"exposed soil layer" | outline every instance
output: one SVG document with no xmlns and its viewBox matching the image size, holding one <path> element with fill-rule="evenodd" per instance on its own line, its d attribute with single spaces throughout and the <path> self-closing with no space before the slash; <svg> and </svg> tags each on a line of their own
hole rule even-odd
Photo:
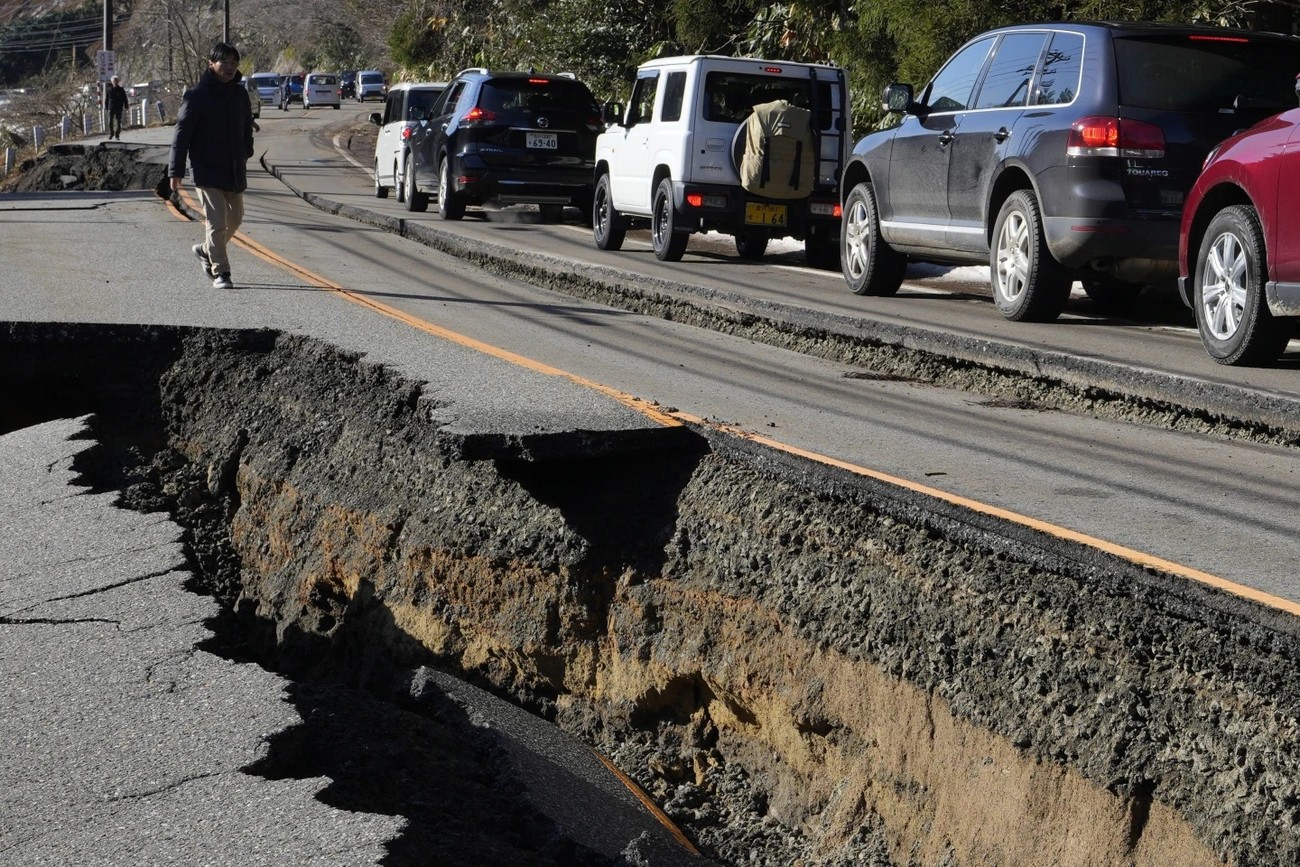
<svg viewBox="0 0 1300 867">
<path fill-rule="evenodd" d="M 124 190 L 158 190 L 165 180 L 167 147 L 101 142 L 93 145 L 77 144 L 53 145 L 40 155 L 26 160 L 17 167 L 15 175 L 0 188 L 1 192 L 24 193 L 53 191 Z"/>
<path fill-rule="evenodd" d="M 125 505 L 170 510 L 184 528 L 201 588 L 225 603 L 222 646 L 293 677 L 320 710 L 335 690 L 363 688 L 408 707 L 412 668 L 437 666 L 485 686 L 584 738 L 634 777 L 711 857 L 732 865 L 1240 865 L 1300 863 L 1300 645 L 1292 619 L 1037 533 L 707 430 L 642 441 L 637 450 L 567 451 L 495 449 L 496 431 L 448 437 L 420 386 L 317 341 L 272 333 L 9 323 L 0 328 L 0 430 L 93 411 L 100 445 L 79 468 L 100 487 L 122 490 Z M 452 803 L 463 782 L 466 802 L 482 807 L 491 796 L 490 748 L 460 740 L 452 720 L 429 715 L 448 735 L 420 740 L 426 779 L 440 779 L 435 805 Z M 581 864 L 583 855 L 529 827 L 495 863 Z M 395 733 L 379 730 L 355 743 L 357 779 Z M 442 852 L 438 836 L 423 825 L 410 831 L 402 852 Z M 489 770 L 440 773 L 479 749 Z M 470 821 L 453 823 L 457 843 L 475 832 Z M 488 808 L 514 809 L 500 792 Z M 350 810 L 379 804 L 358 796 Z"/>
</svg>

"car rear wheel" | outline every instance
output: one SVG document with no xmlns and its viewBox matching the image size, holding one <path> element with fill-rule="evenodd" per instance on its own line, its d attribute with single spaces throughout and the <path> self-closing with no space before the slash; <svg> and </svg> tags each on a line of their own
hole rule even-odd
<svg viewBox="0 0 1300 867">
<path fill-rule="evenodd" d="M 673 202 L 672 183 L 670 179 L 664 178 L 657 187 L 653 201 L 651 227 L 652 243 L 656 257 L 662 261 L 678 261 L 683 257 L 689 238 L 688 233 L 675 231 L 676 214 Z"/>
<path fill-rule="evenodd" d="M 450 160 L 449 156 L 445 156 L 441 162 L 439 172 L 438 209 L 441 219 L 454 221 L 462 219 L 465 211 L 465 204 L 464 197 L 454 191 L 451 181 Z"/>
<path fill-rule="evenodd" d="M 1001 207 L 995 226 L 990 254 L 991 281 L 995 303 L 1005 318 L 1014 321 L 1049 322 L 1059 316 L 1068 300 L 1072 281 L 1069 274 L 1053 257 L 1047 247 L 1038 204 L 1030 191 L 1018 190 L 1010 195 Z"/>
<path fill-rule="evenodd" d="M 383 184 L 380 179 L 378 162 L 376 164 L 374 173 L 375 185 L 375 197 L 381 199 L 386 199 L 389 195 L 389 187 Z"/>
<path fill-rule="evenodd" d="M 594 240 L 598 248 L 604 250 L 620 250 L 626 235 L 626 223 L 623 216 L 613 207 L 609 175 L 603 173 L 596 184 L 592 208 L 592 224 Z"/>
<path fill-rule="evenodd" d="M 1194 309 L 1202 343 L 1212 358 L 1224 365 L 1253 365 L 1272 362 L 1284 351 L 1290 335 L 1291 322 L 1274 318 L 1267 306 L 1264 289 L 1267 278 L 1264 235 L 1256 211 L 1248 205 L 1234 205 L 1220 211 L 1209 224 L 1198 253 L 1194 282 L 1195 290 Z"/>
<path fill-rule="evenodd" d="M 768 235 L 760 231 L 741 229 L 735 236 L 735 245 L 739 256 L 743 259 L 754 261 L 762 259 L 766 251 L 769 241 Z"/>
<path fill-rule="evenodd" d="M 412 157 L 408 155 L 405 161 L 405 166 L 403 174 L 404 188 L 404 197 L 406 209 L 411 212 L 422 212 L 427 210 L 428 204 L 428 197 L 426 193 L 420 191 L 416 183 L 416 175 Z"/>
<path fill-rule="evenodd" d="M 895 294 L 901 286 L 905 273 L 907 261 L 906 257 L 889 246 L 881 236 L 877 206 L 872 183 L 866 182 L 855 185 L 845 202 L 840 239 L 841 270 L 850 290 L 857 295 L 887 296 Z"/>
</svg>

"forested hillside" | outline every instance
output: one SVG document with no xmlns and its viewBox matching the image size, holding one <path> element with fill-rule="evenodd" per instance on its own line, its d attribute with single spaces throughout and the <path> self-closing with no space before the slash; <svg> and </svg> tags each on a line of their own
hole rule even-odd
<svg viewBox="0 0 1300 867">
<path fill-rule="evenodd" d="M 923 83 L 955 46 L 988 26 L 1027 20 L 1107 19 L 1205 22 L 1293 33 L 1298 0 L 941 0 L 609 0 L 282 0 L 115 0 L 117 66 L 129 80 L 157 79 L 183 84 L 195 78 L 213 41 L 221 37 L 225 2 L 229 3 L 232 40 L 245 55 L 245 72 L 379 67 L 393 78 L 440 79 L 471 65 L 572 71 L 588 82 L 601 98 L 625 99 L 629 71 L 646 58 L 677 53 L 717 53 L 832 62 L 851 70 L 859 127 L 876 120 L 879 87 L 889 79 Z M 100 39 L 103 2 L 65 3 L 6 0 L 0 15 L 0 85 L 12 87 L 20 78 L 40 74 L 86 81 Z"/>
</svg>

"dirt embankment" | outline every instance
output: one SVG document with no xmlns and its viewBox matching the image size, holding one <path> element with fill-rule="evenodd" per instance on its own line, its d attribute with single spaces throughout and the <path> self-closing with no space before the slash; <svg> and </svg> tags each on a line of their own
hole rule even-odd
<svg viewBox="0 0 1300 867">
<path fill-rule="evenodd" d="M 228 641 L 305 684 L 337 683 L 394 695 L 416 665 L 436 665 L 488 686 L 588 740 L 643 785 L 709 854 L 730 865 L 1250 865 L 1300 862 L 1300 648 L 1293 623 L 1241 602 L 879 484 L 705 431 L 665 436 L 659 447 L 592 458 L 526 459 L 557 450 L 500 448 L 491 433 L 448 436 L 418 386 L 313 341 L 270 334 L 9 325 L 0 344 L 0 385 L 30 398 L 8 421 L 97 411 L 105 442 L 94 470 L 136 502 L 170 507 L 184 525 L 205 587 L 229 605 Z"/>
</svg>

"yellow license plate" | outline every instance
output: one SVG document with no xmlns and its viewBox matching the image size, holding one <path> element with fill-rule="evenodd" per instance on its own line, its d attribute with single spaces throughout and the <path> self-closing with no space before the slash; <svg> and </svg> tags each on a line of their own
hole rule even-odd
<svg viewBox="0 0 1300 867">
<path fill-rule="evenodd" d="M 783 227 L 787 225 L 787 206 L 762 203 L 746 203 L 745 218 L 745 224 Z"/>
</svg>

